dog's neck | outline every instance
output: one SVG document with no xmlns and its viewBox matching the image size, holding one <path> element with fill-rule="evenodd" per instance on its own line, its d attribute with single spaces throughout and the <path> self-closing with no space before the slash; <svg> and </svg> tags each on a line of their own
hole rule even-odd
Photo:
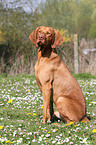
<svg viewBox="0 0 96 145">
<path fill-rule="evenodd" d="M 43 57 L 44 58 L 45 57 L 49 58 L 53 50 L 50 46 L 48 47 L 49 46 L 45 47 L 39 46 L 38 51 L 38 61 Z"/>
</svg>

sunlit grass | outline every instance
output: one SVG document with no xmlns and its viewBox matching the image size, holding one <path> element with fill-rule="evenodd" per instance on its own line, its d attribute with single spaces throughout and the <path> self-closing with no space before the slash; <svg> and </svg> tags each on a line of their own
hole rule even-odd
<svg viewBox="0 0 96 145">
<path fill-rule="evenodd" d="M 69 123 L 69 124 L 58 121 L 59 122 L 55 121 L 55 126 L 54 123 L 48 124 L 42 124 L 43 112 L 43 101 L 42 94 L 38 88 L 36 81 L 34 76 L 24 75 L 22 76 L 18 76 L 14 77 L 10 76 L 6 77 L 7 76 L 0 76 L 0 144 L 18 144 L 23 145 L 28 144 L 33 145 L 42 144 L 64 144 L 68 145 L 73 144 L 73 145 L 80 144 L 84 144 L 95 145 L 96 143 L 96 78 L 92 76 L 84 77 L 84 75 L 77 75 L 75 76 L 79 83 L 82 89 L 83 93 L 84 94 L 87 107 L 87 115 L 92 118 L 88 124 L 88 122 L 78 123 L 73 124 L 73 122 Z"/>
</svg>

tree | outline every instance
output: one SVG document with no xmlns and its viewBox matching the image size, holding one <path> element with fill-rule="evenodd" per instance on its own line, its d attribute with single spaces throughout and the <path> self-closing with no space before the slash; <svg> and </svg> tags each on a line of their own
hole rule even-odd
<svg viewBox="0 0 96 145">
<path fill-rule="evenodd" d="M 96 20 L 95 20 L 91 27 L 91 28 L 89 32 L 89 37 L 93 39 L 96 38 Z"/>
</svg>

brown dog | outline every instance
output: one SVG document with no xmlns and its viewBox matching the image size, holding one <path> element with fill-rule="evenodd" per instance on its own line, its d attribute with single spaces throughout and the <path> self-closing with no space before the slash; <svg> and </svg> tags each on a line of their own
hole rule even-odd
<svg viewBox="0 0 96 145">
<path fill-rule="evenodd" d="M 38 52 L 38 60 L 35 66 L 35 75 L 37 83 L 39 87 L 42 92 L 43 96 L 43 122 L 44 124 L 47 120 L 50 121 L 52 120 L 53 112 L 53 101 L 56 105 L 56 107 L 61 117 L 64 120 L 68 123 L 71 121 L 75 122 L 83 120 L 88 120 L 86 116 L 86 112 L 85 101 L 81 90 L 79 85 L 68 69 L 67 67 L 58 55 L 55 50 L 56 45 L 57 46 L 59 46 L 63 43 L 63 39 L 60 34 L 56 30 L 51 28 L 52 27 L 41 26 L 34 30 L 30 35 L 30 40 L 37 46 L 35 47 L 39 47 Z"/>
</svg>

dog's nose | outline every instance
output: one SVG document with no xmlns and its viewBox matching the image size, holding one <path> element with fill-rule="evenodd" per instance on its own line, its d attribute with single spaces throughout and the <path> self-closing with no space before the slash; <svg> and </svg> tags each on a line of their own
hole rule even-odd
<svg viewBox="0 0 96 145">
<path fill-rule="evenodd" d="M 39 40 L 43 40 L 44 38 L 44 36 L 43 35 L 39 35 Z"/>
</svg>

